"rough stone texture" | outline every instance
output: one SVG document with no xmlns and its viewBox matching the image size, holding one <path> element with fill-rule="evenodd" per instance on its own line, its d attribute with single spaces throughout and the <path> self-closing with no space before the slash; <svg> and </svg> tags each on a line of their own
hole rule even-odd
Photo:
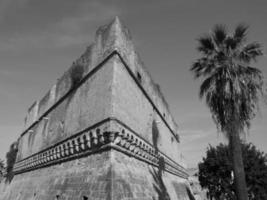
<svg viewBox="0 0 267 200">
<path fill-rule="evenodd" d="M 150 200 L 155 199 L 164 200 L 168 196 L 172 200 L 190 200 L 188 193 L 188 190 L 190 190 L 188 183 L 185 179 L 178 177 L 166 172 L 162 169 L 163 171 L 161 176 L 159 172 L 160 169 L 151 166 L 132 157 L 129 157 L 119 152 L 113 151 L 111 152 L 112 159 L 112 169 L 114 169 L 114 173 L 112 177 L 113 184 L 112 191 L 114 191 L 112 194 L 112 199 L 121 200 L 121 199 L 134 200 Z"/>
<path fill-rule="evenodd" d="M 8 190 L 0 198 L 0 199 L 17 200 L 52 200 L 56 199 L 63 200 L 82 200 L 84 195 L 90 200 L 102 199 L 105 200 L 110 200 L 111 190 L 111 171 L 110 152 L 103 152 L 101 153 L 77 160 L 66 162 L 46 168 L 36 170 L 26 173 L 16 175 L 10 184 Z"/>
<path fill-rule="evenodd" d="M 0 199 L 20 200 L 41 199 L 47 200 L 56 199 L 69 200 L 83 200 L 83 197 L 87 197 L 90 200 L 127 200 L 146 200 L 159 199 L 166 189 L 166 193 L 172 199 L 189 200 L 187 190 L 189 187 L 186 180 L 163 171 L 162 177 L 158 175 L 158 168 L 153 167 L 143 162 L 119 152 L 113 151 L 107 151 L 76 160 L 70 161 L 44 168 L 17 175 L 15 177 L 8 187 L 10 188 L 4 193 Z"/>
<path fill-rule="evenodd" d="M 179 199 L 190 199 L 190 190 L 183 162 L 180 158 L 179 136 L 177 132 L 177 126 L 161 93 L 158 86 L 154 83 L 136 53 L 128 30 L 120 22 L 116 17 L 111 24 L 98 28 L 95 41 L 72 65 L 40 101 L 36 101 L 30 108 L 26 116 L 24 130 L 19 139 L 17 160 L 18 166 L 28 170 L 18 171 L 11 183 L 0 188 L 0 200 L 12 200 L 17 199 L 21 200 L 36 199 L 40 200 L 63 199 L 77 199 L 117 200 L 124 199 L 133 200 L 158 199 L 163 200 L 167 197 L 172 200 Z M 84 141 L 85 133 L 88 127 L 94 126 L 106 119 L 120 123 L 133 133 L 125 133 L 109 126 L 108 130 L 95 131 L 88 133 L 95 142 L 103 142 L 107 132 L 110 148 L 90 154 L 80 154 L 75 148 L 84 150 Z M 71 152 L 75 151 L 77 155 L 67 155 L 71 158 L 66 157 L 65 151 Z M 50 162 L 52 158 L 53 164 L 43 165 L 43 162 Z M 174 172 L 181 170 L 180 174 Z M 49 154 L 43 155 L 42 151 Z M 91 151 L 89 147 L 86 151 Z"/>
<path fill-rule="evenodd" d="M 114 80 L 112 94 L 112 98 L 113 106 L 112 115 L 126 124 L 139 134 L 145 139 L 152 144 L 157 148 L 162 151 L 169 156 L 178 163 L 183 165 L 183 162 L 180 158 L 181 153 L 180 146 L 174 136 L 163 121 L 163 120 L 155 110 L 147 98 L 142 92 L 138 86 L 135 81 L 129 74 L 126 69 L 120 61 L 117 61 L 115 65 L 114 74 Z M 167 112 L 164 114 L 165 118 L 170 118 L 169 114 L 171 113 Z M 144 81 L 142 79 L 140 82 Z"/>
<path fill-rule="evenodd" d="M 45 118 L 31 128 L 31 132 L 24 134 L 19 141 L 19 150 L 17 160 L 18 161 L 42 150 L 65 139 L 74 134 L 106 118 L 111 116 L 111 89 L 113 77 L 113 64 L 116 58 L 112 58 L 105 63 L 105 64 L 98 72 L 92 75 L 89 79 L 66 98 L 56 107 L 49 113 L 47 114 Z"/>
</svg>

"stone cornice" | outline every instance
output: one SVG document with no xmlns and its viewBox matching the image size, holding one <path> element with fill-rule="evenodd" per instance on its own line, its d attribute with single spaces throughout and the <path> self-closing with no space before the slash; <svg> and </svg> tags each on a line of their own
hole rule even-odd
<svg viewBox="0 0 267 200">
<path fill-rule="evenodd" d="M 14 173 L 18 174 L 37 169 L 57 164 L 82 157 L 102 151 L 111 149 L 119 151 L 156 167 L 163 166 L 159 162 L 163 162 L 164 170 L 177 176 L 185 178 L 188 178 L 188 175 L 183 167 L 174 161 L 165 154 L 157 149 L 138 134 L 132 130 L 119 120 L 112 118 L 108 118 L 64 140 L 50 147 L 24 159 L 16 163 L 14 167 Z"/>
</svg>

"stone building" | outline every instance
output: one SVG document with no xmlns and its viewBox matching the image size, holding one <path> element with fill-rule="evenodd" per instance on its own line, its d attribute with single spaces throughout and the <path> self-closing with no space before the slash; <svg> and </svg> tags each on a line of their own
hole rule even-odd
<svg viewBox="0 0 267 200">
<path fill-rule="evenodd" d="M 0 200 L 105 200 L 146 200 L 151 199 L 170 200 L 182 200 L 193 199 L 188 181 L 188 175 L 183 162 L 180 158 L 181 151 L 177 126 L 170 112 L 167 104 L 157 85 L 153 81 L 140 60 L 134 48 L 128 29 L 123 26 L 117 17 L 109 24 L 101 27 L 97 30 L 95 40 L 77 60 L 71 66 L 41 100 L 35 102 L 29 109 L 26 117 L 24 130 L 18 140 L 18 151 L 14 171 L 15 175 L 12 181 L 0 191 Z"/>
</svg>

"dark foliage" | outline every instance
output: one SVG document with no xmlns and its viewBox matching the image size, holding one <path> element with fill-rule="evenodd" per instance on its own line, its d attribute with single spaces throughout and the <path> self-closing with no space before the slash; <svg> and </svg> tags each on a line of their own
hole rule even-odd
<svg viewBox="0 0 267 200">
<path fill-rule="evenodd" d="M 221 144 L 216 147 L 209 146 L 209 147 L 206 153 L 206 156 L 200 164 L 199 162 L 199 179 L 200 183 L 203 188 L 207 188 L 209 196 L 215 198 L 213 199 L 235 200 L 236 198 L 235 192 L 233 184 L 233 173 L 232 175 L 233 168 L 229 151 L 229 146 Z M 251 144 L 242 144 L 243 161 L 245 169 L 247 186 L 248 190 L 248 196 L 250 200 L 267 200 L 267 155 L 257 150 L 255 146 Z"/>
<path fill-rule="evenodd" d="M 15 142 L 10 145 L 10 149 L 8 153 L 7 151 L 6 158 L 7 163 L 6 172 L 7 172 L 6 179 L 7 182 L 11 182 L 11 179 L 12 181 L 14 175 L 13 170 L 13 169 L 16 159 L 18 149 L 17 148 L 17 142 Z"/>
<path fill-rule="evenodd" d="M 4 161 L 0 159 L 0 183 L 3 179 L 4 173 L 5 168 L 4 170 Z"/>
</svg>

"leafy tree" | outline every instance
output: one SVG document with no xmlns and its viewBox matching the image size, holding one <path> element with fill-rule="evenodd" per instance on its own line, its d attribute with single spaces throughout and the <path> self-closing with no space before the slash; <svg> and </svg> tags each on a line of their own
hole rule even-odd
<svg viewBox="0 0 267 200">
<path fill-rule="evenodd" d="M 4 161 L 0 159 L 0 183 L 2 181 L 4 173 Z"/>
<path fill-rule="evenodd" d="M 15 142 L 10 145 L 9 153 L 8 151 L 6 155 L 7 165 L 6 170 L 7 174 L 6 177 L 6 181 L 11 182 L 11 179 L 12 181 L 14 175 L 13 173 L 13 169 L 16 159 L 18 149 L 17 148 L 17 142 Z"/>
<path fill-rule="evenodd" d="M 202 187 L 208 189 L 208 193 L 211 199 L 236 200 L 232 172 L 233 168 L 231 160 L 231 156 L 228 145 L 221 144 L 216 147 L 209 146 L 209 147 L 206 153 L 206 156 L 200 164 L 199 162 L 199 180 Z M 247 186 L 248 186 L 248 196 L 250 200 L 267 200 L 267 155 L 257 150 L 255 146 L 251 144 L 246 144 L 242 143 L 241 146 L 242 147 L 243 159 L 245 169 Z"/>
<path fill-rule="evenodd" d="M 201 85 L 199 94 L 201 98 L 205 97 L 205 101 L 211 112 L 213 119 L 217 126 L 218 130 L 225 134 L 229 141 L 234 172 L 236 193 L 238 200 L 248 200 L 247 193 L 240 141 L 240 134 L 245 132 L 250 126 L 250 122 L 255 116 L 258 106 L 258 102 L 263 93 L 263 76 L 260 70 L 251 66 L 262 53 L 261 45 L 256 42 L 246 44 L 247 38 L 246 39 L 248 26 L 238 25 L 232 34 L 228 34 L 224 25 L 216 25 L 210 34 L 204 35 L 198 39 L 198 45 L 197 49 L 201 53 L 201 57 L 193 63 L 191 70 L 195 75 L 196 78 L 202 78 L 203 81 Z"/>
</svg>

